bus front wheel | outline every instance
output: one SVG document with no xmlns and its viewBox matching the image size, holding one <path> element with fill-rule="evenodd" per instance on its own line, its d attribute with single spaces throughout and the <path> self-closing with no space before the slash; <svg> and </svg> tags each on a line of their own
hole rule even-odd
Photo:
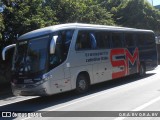
<svg viewBox="0 0 160 120">
<path fill-rule="evenodd" d="M 76 85 L 76 92 L 79 93 L 84 93 L 88 91 L 89 87 L 89 81 L 87 76 L 83 74 L 79 74 L 81 75 L 78 75 Z"/>
</svg>

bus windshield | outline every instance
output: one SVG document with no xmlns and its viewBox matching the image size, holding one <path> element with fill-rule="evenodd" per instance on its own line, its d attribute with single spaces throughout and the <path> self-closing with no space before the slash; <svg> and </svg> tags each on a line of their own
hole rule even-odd
<svg viewBox="0 0 160 120">
<path fill-rule="evenodd" d="M 49 36 L 44 37 L 38 38 L 23 42 L 19 42 L 17 45 L 16 51 L 15 54 L 15 58 L 13 64 L 14 67 L 13 67 L 15 71 L 21 74 L 31 73 L 35 73 L 41 71 L 45 69 L 47 56 L 48 48 L 47 50 L 49 40 Z"/>
</svg>

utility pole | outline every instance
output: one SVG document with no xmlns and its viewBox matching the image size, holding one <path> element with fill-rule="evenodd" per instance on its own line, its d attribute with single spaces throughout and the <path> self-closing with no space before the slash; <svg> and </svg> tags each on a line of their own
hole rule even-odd
<svg viewBox="0 0 160 120">
<path fill-rule="evenodd" d="M 153 5 L 153 0 L 152 1 L 152 7 Z"/>
</svg>

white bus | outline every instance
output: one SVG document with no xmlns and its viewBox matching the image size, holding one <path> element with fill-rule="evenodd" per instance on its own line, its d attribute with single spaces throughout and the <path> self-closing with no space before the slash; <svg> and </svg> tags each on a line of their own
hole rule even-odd
<svg viewBox="0 0 160 120">
<path fill-rule="evenodd" d="M 136 29 L 132 28 L 119 27 L 98 25 L 82 24 L 76 23 L 71 24 L 65 24 L 52 26 L 32 31 L 21 36 L 17 40 L 16 44 L 10 45 L 4 48 L 2 54 L 3 59 L 5 60 L 5 52 L 9 49 L 15 46 L 15 49 L 12 66 L 12 75 L 11 84 L 14 95 L 50 95 L 72 90 L 76 89 L 75 90 L 80 93 L 84 93 L 88 90 L 90 85 L 126 76 L 137 73 L 141 76 L 145 75 L 146 70 L 154 69 L 157 65 L 157 54 L 156 50 L 155 37 L 153 31 L 149 30 Z"/>
</svg>

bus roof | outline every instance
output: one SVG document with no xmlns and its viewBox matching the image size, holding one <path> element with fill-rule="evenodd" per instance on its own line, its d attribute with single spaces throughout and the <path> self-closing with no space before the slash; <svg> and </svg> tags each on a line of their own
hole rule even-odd
<svg viewBox="0 0 160 120">
<path fill-rule="evenodd" d="M 104 30 L 117 31 L 124 31 L 139 32 L 154 32 L 151 30 L 138 29 L 134 28 L 122 27 L 113 26 L 99 25 L 90 24 L 74 23 L 70 23 L 66 24 L 62 24 L 51 26 L 38 29 L 27 33 L 19 37 L 18 40 L 30 39 L 31 38 L 37 37 L 39 36 L 48 34 L 58 30 L 67 29 L 100 29 Z"/>
</svg>

